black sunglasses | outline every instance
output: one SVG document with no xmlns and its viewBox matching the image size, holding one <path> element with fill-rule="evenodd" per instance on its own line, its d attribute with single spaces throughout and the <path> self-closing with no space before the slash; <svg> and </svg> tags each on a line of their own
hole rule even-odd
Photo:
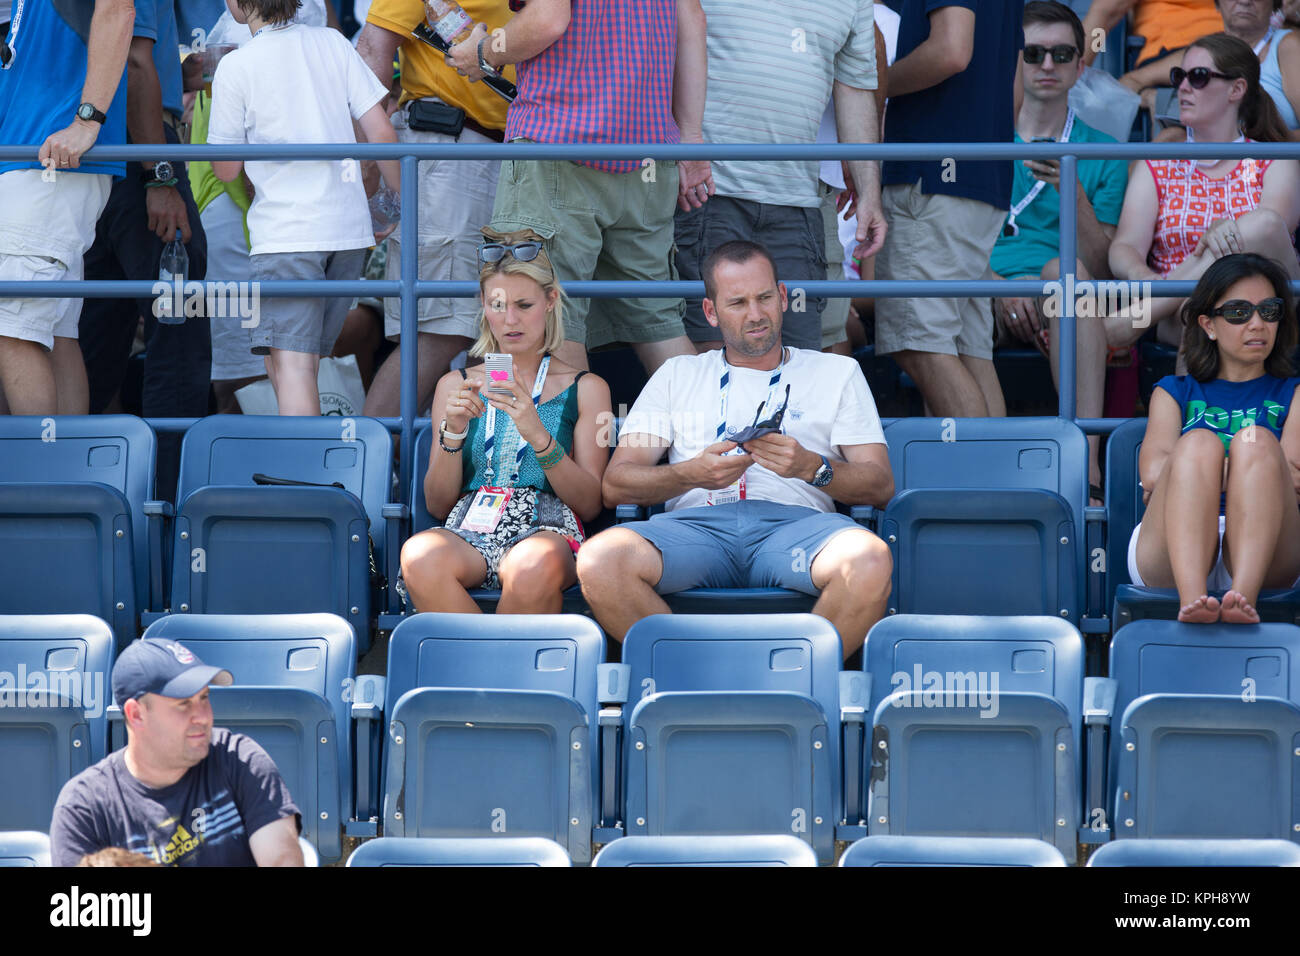
<svg viewBox="0 0 1300 956">
<path fill-rule="evenodd" d="M 1170 84 L 1176 91 L 1180 86 L 1185 78 L 1192 89 L 1204 89 L 1212 78 L 1231 80 L 1238 78 L 1211 70 L 1207 67 L 1195 67 L 1190 70 L 1185 70 L 1180 67 L 1173 67 L 1170 71 Z"/>
<path fill-rule="evenodd" d="M 1046 47 L 1040 45 L 1027 45 L 1023 48 L 1022 55 L 1025 63 L 1035 65 L 1042 63 L 1046 55 L 1050 53 L 1052 60 L 1057 64 L 1064 64 L 1072 62 L 1075 57 L 1079 52 L 1075 46 L 1065 44 Z"/>
<path fill-rule="evenodd" d="M 779 431 L 785 413 L 788 406 L 791 386 L 788 382 L 782 404 L 768 419 L 759 422 L 759 417 L 763 411 L 766 401 L 760 403 L 755 414 L 755 420 L 753 424 L 732 435 L 727 436 L 729 440 L 735 442 L 738 446 L 743 448 L 743 443 L 752 439 Z"/>
<path fill-rule="evenodd" d="M 490 242 L 480 245 L 478 252 L 480 262 L 486 264 L 500 262 L 508 252 L 516 261 L 527 262 L 536 259 L 542 250 L 542 243 L 534 241 L 526 241 L 511 245 L 495 242 Z"/>
<path fill-rule="evenodd" d="M 1257 304 L 1244 300 L 1232 300 L 1212 310 L 1209 315 L 1221 317 L 1230 324 L 1237 325 L 1246 324 L 1257 310 L 1262 321 L 1274 324 L 1280 320 L 1283 310 L 1283 300 L 1279 297 L 1265 298 Z"/>
</svg>

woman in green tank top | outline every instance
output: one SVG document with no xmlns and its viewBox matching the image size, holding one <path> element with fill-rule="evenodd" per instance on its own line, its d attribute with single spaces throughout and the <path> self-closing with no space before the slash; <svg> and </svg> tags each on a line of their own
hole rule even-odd
<svg viewBox="0 0 1300 956">
<path fill-rule="evenodd" d="M 489 240 L 480 248 L 482 312 L 472 356 L 490 356 L 486 364 L 450 372 L 440 380 L 433 401 L 433 418 L 441 421 L 424 484 L 426 506 L 445 526 L 413 536 L 401 550 L 404 583 L 418 611 L 477 612 L 470 588 L 501 589 L 499 613 L 558 613 L 565 590 L 576 583 L 575 554 L 584 537 L 582 522 L 594 519 L 602 510 L 601 481 L 609 453 L 597 437 L 612 421 L 609 388 L 601 378 L 563 363 L 550 354 L 563 343 L 563 296 L 539 236 L 529 231 L 501 234 L 485 229 Z"/>
</svg>

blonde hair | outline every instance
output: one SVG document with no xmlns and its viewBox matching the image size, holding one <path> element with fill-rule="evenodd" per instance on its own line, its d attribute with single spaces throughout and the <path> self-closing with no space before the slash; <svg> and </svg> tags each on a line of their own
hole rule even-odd
<svg viewBox="0 0 1300 956">
<path fill-rule="evenodd" d="M 535 259 L 523 263 L 508 253 L 495 263 L 481 264 L 479 279 L 481 294 L 484 284 L 495 275 L 522 275 L 536 282 L 548 298 L 553 290 L 559 293 L 555 301 L 547 311 L 542 353 L 554 353 L 565 341 L 563 319 L 566 297 L 556 277 L 542 238 L 532 230 L 526 229 L 502 233 L 485 226 L 482 230 L 488 242 L 498 242 L 509 245 L 530 241 L 542 243 L 542 248 Z M 478 337 L 469 350 L 471 356 L 480 357 L 490 352 L 499 352 L 501 349 L 486 319 L 486 306 L 481 306 L 478 317 Z"/>
</svg>

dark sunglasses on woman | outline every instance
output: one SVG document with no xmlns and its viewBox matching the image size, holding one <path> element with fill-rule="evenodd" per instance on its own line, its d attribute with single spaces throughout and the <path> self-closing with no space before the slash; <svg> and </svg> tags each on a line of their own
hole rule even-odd
<svg viewBox="0 0 1300 956">
<path fill-rule="evenodd" d="M 1027 45 L 1023 48 L 1022 55 L 1025 63 L 1035 65 L 1042 63 L 1046 55 L 1050 54 L 1054 63 L 1059 64 L 1070 63 L 1079 52 L 1075 46 L 1065 44 L 1048 47 L 1037 45 Z"/>
<path fill-rule="evenodd" d="M 1244 300 L 1231 300 L 1212 310 L 1209 315 L 1221 317 L 1227 322 L 1234 325 L 1246 324 L 1257 310 L 1262 321 L 1273 323 L 1280 321 L 1283 310 L 1283 301 L 1279 296 L 1262 300 L 1257 304 Z"/>
<path fill-rule="evenodd" d="M 526 241 L 511 245 L 494 242 L 490 242 L 480 245 L 478 252 L 480 262 L 486 264 L 499 262 L 507 254 L 511 255 L 516 261 L 527 262 L 536 259 L 542 248 L 541 243 L 534 241 Z"/>
<path fill-rule="evenodd" d="M 1170 84 L 1176 91 L 1180 86 L 1185 78 L 1192 89 L 1204 89 L 1212 78 L 1218 78 L 1228 80 L 1237 79 L 1235 77 L 1214 71 L 1206 67 L 1195 67 L 1190 70 L 1185 70 L 1179 66 L 1170 69 Z"/>
</svg>

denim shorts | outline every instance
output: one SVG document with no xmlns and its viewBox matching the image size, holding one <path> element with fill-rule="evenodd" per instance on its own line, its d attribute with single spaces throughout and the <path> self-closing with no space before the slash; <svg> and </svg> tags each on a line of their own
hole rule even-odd
<svg viewBox="0 0 1300 956">
<path fill-rule="evenodd" d="M 655 588 L 660 595 L 699 587 L 717 588 L 782 587 L 812 595 L 820 594 L 812 582 L 811 566 L 818 553 L 837 533 L 861 527 L 846 515 L 760 500 L 747 500 L 723 505 L 697 507 L 656 515 L 645 521 L 627 523 L 618 527 L 636 532 L 657 548 L 663 558 L 663 573 Z"/>
</svg>

